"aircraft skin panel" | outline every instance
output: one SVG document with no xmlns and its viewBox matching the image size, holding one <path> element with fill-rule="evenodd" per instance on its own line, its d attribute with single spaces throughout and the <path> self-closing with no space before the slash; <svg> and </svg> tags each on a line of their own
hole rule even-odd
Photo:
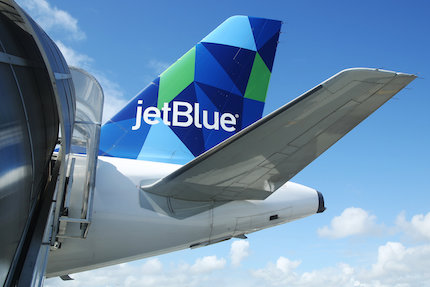
<svg viewBox="0 0 430 287">
<path fill-rule="evenodd" d="M 256 199 L 264 199 L 275 191 L 368 116 L 413 80 L 416 76 L 412 75 L 374 69 L 357 68 L 343 71 L 276 111 L 233 136 L 160 181 L 150 186 L 143 186 L 144 190 L 157 194 L 185 200 L 203 201 L 208 200 L 218 201 Z"/>
</svg>

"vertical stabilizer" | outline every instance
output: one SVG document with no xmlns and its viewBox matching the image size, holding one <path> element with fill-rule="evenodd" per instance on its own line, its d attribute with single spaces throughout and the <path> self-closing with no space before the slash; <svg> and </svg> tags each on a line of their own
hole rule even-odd
<svg viewBox="0 0 430 287">
<path fill-rule="evenodd" d="M 100 147 L 100 155 L 173 163 L 184 164 L 213 147 L 252 123 L 261 118 L 264 106 L 280 31 L 281 21 L 243 16 L 233 16 L 224 22 L 172 65 L 128 103 L 125 107 L 102 127 Z"/>
</svg>

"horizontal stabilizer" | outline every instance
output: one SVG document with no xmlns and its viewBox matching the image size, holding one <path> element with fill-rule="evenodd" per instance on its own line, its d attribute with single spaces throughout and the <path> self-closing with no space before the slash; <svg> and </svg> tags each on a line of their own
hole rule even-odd
<svg viewBox="0 0 430 287">
<path fill-rule="evenodd" d="M 264 199 L 284 184 L 388 100 L 412 81 L 416 77 L 413 75 L 375 69 L 356 68 L 342 71 L 326 81 L 206 152 L 173 173 L 150 186 L 141 186 L 145 191 L 179 199 L 195 201 L 222 201 L 256 199 Z"/>
</svg>

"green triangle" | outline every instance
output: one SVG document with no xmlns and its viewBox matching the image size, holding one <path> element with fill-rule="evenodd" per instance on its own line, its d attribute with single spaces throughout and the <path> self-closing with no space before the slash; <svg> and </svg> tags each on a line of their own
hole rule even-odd
<svg viewBox="0 0 430 287">
<path fill-rule="evenodd" d="M 271 74 L 269 70 L 259 54 L 257 52 L 256 54 L 251 72 L 248 82 L 244 97 L 262 102 L 265 102 L 266 96 Z"/>
<path fill-rule="evenodd" d="M 191 50 L 190 50 L 160 75 L 160 82 L 157 107 L 160 109 L 162 108 L 164 103 L 167 103 L 171 101 L 191 83 L 194 81 L 195 67 L 195 62 L 196 50 L 194 46 Z"/>
</svg>

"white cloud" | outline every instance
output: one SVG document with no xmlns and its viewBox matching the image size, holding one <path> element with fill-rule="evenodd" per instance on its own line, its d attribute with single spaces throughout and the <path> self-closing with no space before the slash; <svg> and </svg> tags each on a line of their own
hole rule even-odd
<svg viewBox="0 0 430 287">
<path fill-rule="evenodd" d="M 55 286 L 90 286 L 94 287 L 105 286 L 191 286 L 237 286 L 238 282 L 242 285 L 253 286 L 286 286 L 315 287 L 320 286 L 343 287 L 368 287 L 372 286 L 383 287 L 393 286 L 398 287 L 409 287 L 430 286 L 430 273 L 427 268 L 430 264 L 430 244 L 408 247 L 399 242 L 388 242 L 376 249 L 375 261 L 363 266 L 355 267 L 342 262 L 335 265 L 308 271 L 301 268 L 302 260 L 294 260 L 281 256 L 274 262 L 270 262 L 262 268 L 241 273 L 241 278 L 234 277 L 238 269 L 233 272 L 226 268 L 226 259 L 213 256 L 208 256 L 197 259 L 193 265 L 182 262 L 178 263 L 171 263 L 165 266 L 156 258 L 113 266 L 92 271 L 72 274 L 73 281 L 64 282 L 57 278 L 47 279 L 45 285 L 46 287 Z"/>
<path fill-rule="evenodd" d="M 253 276 L 257 278 L 263 279 L 265 282 L 269 283 L 274 286 L 288 284 L 297 280 L 299 275 L 294 271 L 301 263 L 301 261 L 292 261 L 289 259 L 282 256 L 277 259 L 276 264 L 269 262 L 266 267 L 252 272 Z"/>
<path fill-rule="evenodd" d="M 408 266 L 405 265 L 404 258 L 406 254 L 407 250 L 401 243 L 397 242 L 387 242 L 384 246 L 380 246 L 378 250 L 378 256 L 377 263 L 373 265 L 372 271 L 376 274 L 379 275 L 390 272 L 408 272 L 409 270 Z"/>
<path fill-rule="evenodd" d="M 425 215 L 421 214 L 414 215 L 410 221 L 406 220 L 404 211 L 397 217 L 396 223 L 399 228 L 404 231 L 406 235 L 415 239 L 422 240 L 430 240 L 430 212 Z"/>
<path fill-rule="evenodd" d="M 342 238 L 355 235 L 363 235 L 375 233 L 382 227 L 375 223 L 376 217 L 370 214 L 366 211 L 360 208 L 352 207 L 345 209 L 340 216 L 334 217 L 331 222 L 330 227 L 326 226 L 318 229 L 318 235 L 322 237 L 335 238 Z"/>
<path fill-rule="evenodd" d="M 396 242 L 388 242 L 384 245 L 379 247 L 378 251 L 377 262 L 372 265 L 371 272 L 363 273 L 362 278 L 370 282 L 379 284 L 382 286 L 429 286 L 430 282 L 430 273 L 428 269 L 430 265 L 430 244 L 411 247 L 405 247 L 402 243 Z"/>
<path fill-rule="evenodd" d="M 268 286 L 298 286 L 305 287 L 322 286 L 341 287 L 345 286 L 364 287 L 376 286 L 380 287 L 387 286 L 407 287 L 430 286 L 430 272 L 428 272 L 428 266 L 430 266 L 430 245 L 426 245 L 411 247 L 406 247 L 398 242 L 387 242 L 386 244 L 379 247 L 376 262 L 368 268 L 356 268 L 344 263 L 340 263 L 332 267 L 327 267 L 306 272 L 298 272 L 297 269 L 301 261 L 292 261 L 284 257 L 279 257 L 275 264 L 270 263 L 264 268 L 251 272 L 257 281 L 255 285 Z"/>
<path fill-rule="evenodd" d="M 145 261 L 145 262 L 140 269 L 142 273 L 147 274 L 158 273 L 162 271 L 162 263 L 157 259 L 159 258 L 152 258 Z"/>
<path fill-rule="evenodd" d="M 230 253 L 231 262 L 233 266 L 239 266 L 242 260 L 248 256 L 249 256 L 249 241 L 243 240 L 239 240 L 232 242 L 231 246 Z"/>
<path fill-rule="evenodd" d="M 67 46 L 61 41 L 57 40 L 55 42 L 58 47 L 63 55 L 66 61 L 69 66 L 73 66 L 85 69 L 88 69 L 93 61 L 94 60 L 90 57 L 84 54 L 79 53 Z"/>
<path fill-rule="evenodd" d="M 18 2 L 32 17 L 44 30 L 48 32 L 53 31 L 63 31 L 67 32 L 69 37 L 75 40 L 81 40 L 86 38 L 85 33 L 79 28 L 78 24 L 78 20 L 73 17 L 67 12 L 56 7 L 52 7 L 46 0 L 22 0 Z"/>
<path fill-rule="evenodd" d="M 73 281 L 63 281 L 58 278 L 50 278 L 45 281 L 45 287 L 58 286 L 65 286 L 69 287 L 82 286 L 90 286 L 94 287 L 109 286 L 183 286 L 198 286 L 207 285 L 209 281 L 212 286 L 217 286 L 218 277 L 213 272 L 224 268 L 226 264 L 226 259 L 213 256 L 207 256 L 202 258 L 198 258 L 193 265 L 182 262 L 164 266 L 158 258 L 153 258 L 145 260 L 122 264 L 80 273 L 72 274 Z"/>
<path fill-rule="evenodd" d="M 301 261 L 292 261 L 287 258 L 280 256 L 282 257 L 279 257 L 276 263 L 276 268 L 280 270 L 284 273 L 289 273 L 294 269 L 298 267 L 301 263 Z"/>
<path fill-rule="evenodd" d="M 224 268 L 226 264 L 226 260 L 223 258 L 218 259 L 216 256 L 205 256 L 207 257 L 199 258 L 197 259 L 194 265 L 191 266 L 190 270 L 195 273 L 207 273 L 211 272 L 215 270 Z"/>
<path fill-rule="evenodd" d="M 264 286 L 268 283 L 273 286 L 284 285 L 289 284 L 298 280 L 299 275 L 295 270 L 301 263 L 301 261 L 293 261 L 282 256 L 277 259 L 276 263 L 269 262 L 265 268 L 259 269 L 252 272 L 252 275 L 256 278 L 261 279 L 265 282 Z"/>
<path fill-rule="evenodd" d="M 356 287 L 358 286 L 362 286 L 360 282 L 355 277 L 355 269 L 349 265 L 344 263 L 340 263 L 333 267 L 328 267 L 321 269 L 302 273 L 296 282 L 293 283 L 292 286 L 306 286 L 310 287 L 323 286 L 352 286 Z"/>
</svg>

